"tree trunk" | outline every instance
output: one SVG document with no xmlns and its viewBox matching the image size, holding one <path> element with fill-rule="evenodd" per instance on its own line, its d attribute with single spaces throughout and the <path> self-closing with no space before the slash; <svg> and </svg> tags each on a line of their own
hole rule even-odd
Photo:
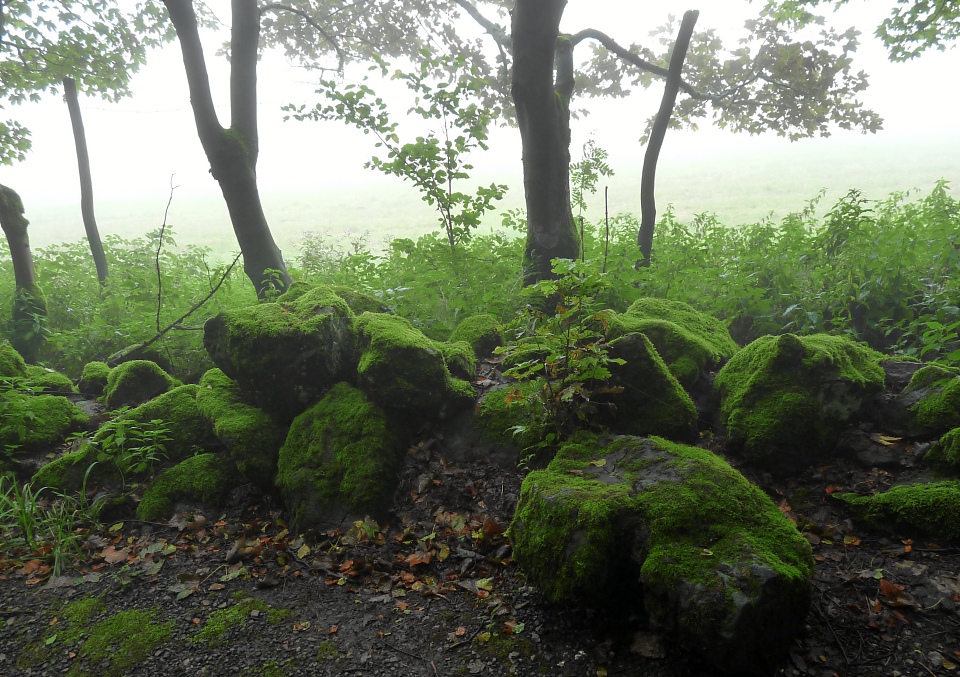
<svg viewBox="0 0 960 677">
<path fill-rule="evenodd" d="M 85 230 L 97 272 L 98 279 L 102 285 L 108 275 L 108 268 L 94 212 L 92 177 L 84 127 L 80 109 L 76 83 L 73 78 L 64 78 L 63 82 L 65 99 L 69 110 L 76 149 L 79 172 L 81 193 L 81 214 Z"/>
<path fill-rule="evenodd" d="M 244 260 L 244 270 L 254 285 L 260 298 L 285 290 L 291 282 L 280 251 L 273 239 L 261 205 L 256 178 L 256 165 L 258 154 L 256 64 L 259 39 L 259 12 L 255 0 L 232 0 L 231 69 L 231 128 L 223 128 L 217 117 L 213 102 L 192 0 L 163 0 L 176 30 L 181 47 L 198 134 L 211 168 L 211 173 L 220 185 Z"/>
<path fill-rule="evenodd" d="M 37 283 L 27 230 L 29 222 L 24 216 L 23 204 L 18 194 L 8 187 L 0 185 L 0 225 L 7 239 L 12 258 L 15 280 L 15 293 L 13 307 L 13 333 L 11 337 L 11 343 L 27 362 L 34 362 L 37 354 L 45 339 L 44 321 L 47 315 L 46 302 Z"/>
<path fill-rule="evenodd" d="M 671 58 L 662 101 L 653 125 L 645 153 L 641 179 L 641 224 L 638 234 L 638 243 L 643 258 L 639 263 L 644 266 L 649 266 L 656 218 L 655 191 L 655 176 L 659 155 L 675 104 L 681 81 L 682 70 L 692 33 L 699 15 L 699 11 L 691 10 L 684 14 Z"/>
<path fill-rule="evenodd" d="M 527 285 L 552 276 L 551 258 L 576 259 L 581 251 L 570 202 L 569 170 L 570 154 L 569 103 L 573 88 L 572 45 L 569 40 L 559 37 L 559 24 L 567 0 L 517 0 L 512 19 L 512 36 L 514 51 L 512 90 L 521 137 L 525 196 L 527 212 L 527 235 L 524 259 L 524 280 Z M 554 58 L 558 61 L 554 83 Z"/>
</svg>

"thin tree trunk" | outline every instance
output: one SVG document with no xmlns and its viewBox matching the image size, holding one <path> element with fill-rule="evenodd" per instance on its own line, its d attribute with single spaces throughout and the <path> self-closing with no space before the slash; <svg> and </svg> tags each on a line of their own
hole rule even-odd
<svg viewBox="0 0 960 677">
<path fill-rule="evenodd" d="M 581 250 L 570 202 L 569 170 L 570 154 L 569 103 L 573 88 L 572 45 L 566 38 L 559 38 L 559 25 L 567 0 L 517 0 L 512 19 L 512 38 L 514 49 L 512 92 L 522 144 L 525 198 L 527 211 L 527 235 L 524 259 L 524 279 L 526 284 L 533 284 L 542 279 L 552 277 L 551 258 L 576 259 Z M 557 61 L 556 82 L 554 78 L 555 57 Z"/>
<path fill-rule="evenodd" d="M 95 217 L 92 180 L 88 151 L 76 84 L 74 78 L 64 78 L 63 82 L 65 99 L 69 110 L 76 149 L 81 191 L 81 215 L 94 262 L 96 267 L 98 279 L 102 285 L 108 275 L 108 267 Z"/>
<path fill-rule="evenodd" d="M 198 134 L 211 168 L 211 173 L 220 185 L 244 260 L 244 270 L 262 299 L 272 292 L 283 292 L 291 282 L 280 251 L 272 236 L 262 208 L 256 178 L 258 143 L 256 104 L 256 63 L 259 38 L 259 12 L 255 0 L 232 0 L 231 69 L 231 127 L 226 129 L 220 124 L 214 106 L 195 14 L 191 0 L 163 0 L 176 30 L 181 47 Z"/>
<path fill-rule="evenodd" d="M 11 254 L 16 288 L 13 307 L 13 332 L 11 343 L 27 362 L 33 362 L 45 338 L 43 331 L 43 323 L 47 315 L 46 303 L 43 295 L 37 283 L 27 230 L 29 222 L 24 216 L 24 208 L 20 197 L 14 190 L 4 185 L 0 185 L 0 225 L 6 237 Z"/>
<path fill-rule="evenodd" d="M 642 256 L 641 265 L 648 266 L 650 261 L 656 217 L 655 190 L 655 178 L 658 159 L 680 87 L 682 70 L 692 33 L 699 15 L 699 11 L 691 10 L 684 14 L 671 58 L 662 101 L 653 125 L 645 153 L 641 179 L 641 224 L 638 234 L 638 243 Z"/>
</svg>

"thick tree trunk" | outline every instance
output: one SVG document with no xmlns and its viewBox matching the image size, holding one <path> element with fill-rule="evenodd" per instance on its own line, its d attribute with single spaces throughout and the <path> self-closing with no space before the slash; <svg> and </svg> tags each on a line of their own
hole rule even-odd
<svg viewBox="0 0 960 677">
<path fill-rule="evenodd" d="M 213 102 L 192 0 L 164 0 L 180 42 L 198 134 L 211 167 L 211 173 L 220 185 L 244 260 L 244 269 L 261 298 L 274 291 L 283 292 L 291 282 L 279 249 L 274 241 L 261 205 L 256 176 L 258 145 L 256 106 L 256 64 L 259 36 L 259 12 L 255 0 L 232 0 L 231 71 L 231 129 L 223 128 L 217 117 Z"/>
<path fill-rule="evenodd" d="M 512 38 L 514 49 L 512 91 L 522 143 L 524 182 L 528 226 L 524 262 L 525 284 L 533 284 L 542 279 L 551 277 L 551 258 L 576 259 L 581 250 L 570 202 L 569 170 L 570 156 L 569 103 L 573 88 L 572 45 L 569 40 L 559 37 L 559 24 L 567 0 L 517 0 L 512 19 Z M 554 83 L 554 63 L 557 59 L 556 79 Z"/>
<path fill-rule="evenodd" d="M 671 58 L 662 101 L 653 125 L 645 154 L 641 179 L 641 224 L 638 234 L 638 243 L 643 257 L 639 264 L 646 266 L 650 264 L 656 215 L 655 194 L 655 177 L 659 155 L 680 86 L 682 69 L 694 27 L 700 14 L 697 10 L 690 10 L 684 14 Z"/>
<path fill-rule="evenodd" d="M 108 267 L 95 217 L 93 196 L 92 177 L 87 146 L 75 79 L 65 78 L 63 82 L 65 99 L 68 107 L 76 148 L 81 190 L 81 214 L 85 230 L 97 272 L 98 279 L 102 285 L 108 275 Z"/>
<path fill-rule="evenodd" d="M 45 339 L 43 323 L 47 315 L 46 302 L 37 283 L 27 230 L 29 222 L 24 216 L 23 204 L 18 194 L 8 187 L 0 185 L 0 225 L 8 242 L 13 265 L 15 281 L 15 294 L 13 308 L 13 333 L 11 343 L 29 363 L 35 361 L 36 355 Z"/>
</svg>

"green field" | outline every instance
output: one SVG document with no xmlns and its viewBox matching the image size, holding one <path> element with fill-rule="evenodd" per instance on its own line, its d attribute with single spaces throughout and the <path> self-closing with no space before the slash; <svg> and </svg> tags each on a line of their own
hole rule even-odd
<svg viewBox="0 0 960 677">
<path fill-rule="evenodd" d="M 885 198 L 891 191 L 928 190 L 942 177 L 956 185 L 960 180 L 960 136 L 920 142 L 888 142 L 872 137 L 849 140 L 823 140 L 762 150 L 754 143 L 745 142 L 741 151 L 730 141 L 717 151 L 704 151 L 702 157 L 690 149 L 671 155 L 669 143 L 664 150 L 657 176 L 657 202 L 661 212 L 671 203 L 682 220 L 703 212 L 714 212 L 724 224 L 752 223 L 772 213 L 774 220 L 802 207 L 823 188 L 828 189 L 820 209 L 825 209 L 852 188 L 860 188 L 868 198 Z M 263 193 L 264 206 L 278 245 L 291 255 L 303 232 L 312 231 L 348 237 L 369 233 L 367 240 L 372 246 L 390 237 L 415 237 L 436 227 L 435 215 L 409 184 L 384 179 L 371 172 L 371 187 L 331 188 L 321 192 Z M 174 197 L 169 218 L 180 245 L 191 243 L 207 246 L 223 256 L 237 249 L 224 203 L 216 193 L 206 197 Z M 100 201 L 96 208 L 101 231 L 134 237 L 161 225 L 166 203 Z M 31 238 L 35 247 L 81 239 L 83 232 L 78 206 L 50 205 L 27 205 L 27 215 L 31 222 Z M 613 166 L 617 173 L 609 182 L 611 215 L 623 211 L 639 212 L 640 165 Z M 519 162 L 498 175 L 478 174 L 478 181 L 507 183 L 511 188 L 501 210 L 522 206 L 522 183 Z M 603 182 L 599 193 L 592 199 L 588 218 L 603 218 Z M 498 215 L 487 219 L 490 228 L 499 224 Z"/>
</svg>

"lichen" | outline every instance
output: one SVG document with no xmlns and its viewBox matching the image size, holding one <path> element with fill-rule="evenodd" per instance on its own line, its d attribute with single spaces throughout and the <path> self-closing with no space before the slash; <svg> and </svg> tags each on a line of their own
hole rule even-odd
<svg viewBox="0 0 960 677">
<path fill-rule="evenodd" d="M 339 523 L 344 513 L 378 515 L 385 509 L 394 489 L 401 449 L 383 412 L 357 389 L 345 383 L 335 385 L 319 403 L 295 419 L 279 455 L 276 483 L 288 507 L 293 513 L 297 528 L 301 530 L 333 521 Z"/>
<path fill-rule="evenodd" d="M 217 456 L 211 452 L 191 457 L 164 471 L 145 491 L 137 508 L 137 515 L 141 520 L 152 521 L 169 517 L 173 512 L 175 504 L 180 501 L 196 502 L 208 506 L 221 506 L 228 492 L 239 484 L 240 478 L 231 461 Z"/>
<path fill-rule="evenodd" d="M 272 486 L 279 452 L 286 435 L 286 430 L 275 423 L 266 412 L 246 403 L 237 384 L 219 369 L 212 369 L 205 373 L 200 381 L 196 399 L 198 408 L 202 416 L 213 425 L 216 436 L 229 450 L 240 472 L 247 478 L 263 487 Z"/>
<path fill-rule="evenodd" d="M 148 360 L 132 360 L 119 365 L 109 372 L 104 397 L 106 405 L 112 409 L 124 406 L 137 406 L 181 384 L 153 362 Z"/>
<path fill-rule="evenodd" d="M 789 465 L 801 464 L 817 452 L 831 448 L 841 427 L 866 411 L 883 388 L 884 373 L 880 363 L 883 355 L 843 337 L 826 335 L 799 336 L 787 335 L 761 337 L 738 352 L 719 372 L 713 385 L 720 398 L 720 419 L 728 434 L 731 447 L 753 461 Z"/>
<path fill-rule="evenodd" d="M 889 530 L 891 524 L 902 529 L 913 529 L 928 536 L 960 543 L 960 480 L 947 480 L 928 484 L 918 483 L 893 487 L 887 491 L 870 496 L 862 496 L 851 494 L 833 494 L 837 498 L 841 499 L 866 521 L 877 528 Z"/>
<path fill-rule="evenodd" d="M 475 355 L 484 356 L 492 354 L 493 350 L 503 344 L 502 326 L 494 316 L 487 314 L 478 314 L 465 319 L 457 325 L 450 337 L 450 342 L 465 341 L 472 346 Z"/>
</svg>

